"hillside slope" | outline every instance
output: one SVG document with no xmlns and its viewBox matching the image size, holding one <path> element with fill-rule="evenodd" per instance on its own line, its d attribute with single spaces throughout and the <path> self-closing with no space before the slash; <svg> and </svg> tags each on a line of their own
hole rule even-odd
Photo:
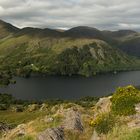
<svg viewBox="0 0 140 140">
<path fill-rule="evenodd" d="M 3 39 L 0 39 L 0 61 L 1 65 L 0 68 L 10 69 L 14 74 L 19 75 L 28 75 L 33 72 L 36 72 L 48 74 L 52 74 L 69 75 L 78 74 L 88 76 L 90 76 L 100 72 L 116 71 L 125 70 L 134 70 L 140 68 L 140 62 L 135 58 L 129 56 L 124 53 L 118 49 L 111 47 L 108 43 L 104 41 L 104 35 L 98 30 L 93 28 L 85 27 L 77 27 L 64 32 L 62 32 L 50 29 L 27 28 L 19 29 L 10 25 L 10 23 L 8 27 L 6 22 L 3 28 L 9 32 L 8 36 Z M 4 22 L 1 23 L 4 24 Z"/>
<path fill-rule="evenodd" d="M 139 33 L 135 33 L 137 34 L 130 35 L 126 37 L 121 39 L 118 45 L 118 49 L 119 48 L 123 51 L 130 55 L 140 57 L 140 34 Z"/>
<path fill-rule="evenodd" d="M 7 37 L 19 31 L 20 30 L 16 27 L 12 25 L 1 20 L 0 21 L 0 39 Z"/>
<path fill-rule="evenodd" d="M 66 139 L 67 140 L 140 140 L 140 120 L 139 122 L 140 114 L 140 91 L 131 85 L 117 88 L 111 96 L 105 97 L 99 99 L 95 97 L 87 97 L 74 101 L 52 100 L 48 100 L 37 102 L 17 100 L 10 95 L 6 94 L 0 94 L 0 121 L 0 139 L 3 140 L 62 140 Z"/>
</svg>

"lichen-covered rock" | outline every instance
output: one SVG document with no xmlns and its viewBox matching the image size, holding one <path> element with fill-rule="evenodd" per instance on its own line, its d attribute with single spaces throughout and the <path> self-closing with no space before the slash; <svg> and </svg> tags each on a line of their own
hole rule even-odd
<svg viewBox="0 0 140 140">
<path fill-rule="evenodd" d="M 69 108 L 65 114 L 65 118 L 63 122 L 63 125 L 64 129 L 71 130 L 83 131 L 83 125 L 81 120 L 81 116 L 79 112 L 78 111 L 73 109 L 74 108 L 70 108 L 70 110 Z"/>
<path fill-rule="evenodd" d="M 64 132 L 62 128 L 49 128 L 39 134 L 37 137 L 37 140 L 64 140 Z"/>
</svg>

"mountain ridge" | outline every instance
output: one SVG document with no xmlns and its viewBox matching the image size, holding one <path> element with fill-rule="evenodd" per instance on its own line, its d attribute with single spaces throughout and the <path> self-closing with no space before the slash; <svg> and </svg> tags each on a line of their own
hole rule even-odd
<svg viewBox="0 0 140 140">
<path fill-rule="evenodd" d="M 104 30 L 102 31 L 92 27 L 84 26 L 79 26 L 71 28 L 72 29 L 64 30 L 55 29 L 45 28 L 44 29 L 38 28 L 29 27 L 21 28 L 21 29 L 14 26 L 1 20 L 0 21 L 0 28 L 1 32 L 0 39 L 3 39 L 15 36 L 16 37 L 26 35 L 33 37 L 33 36 L 36 37 L 42 38 L 46 37 L 55 38 L 68 38 L 77 39 L 81 38 L 88 39 L 97 39 L 102 40 L 106 42 L 112 46 L 116 47 L 120 49 L 126 53 L 133 56 L 140 57 L 140 37 L 140 33 L 132 30 L 124 30 L 112 31 Z M 135 44 L 134 42 L 135 40 Z"/>
<path fill-rule="evenodd" d="M 0 61 L 1 65 L 0 68 L 4 68 L 8 66 L 10 67 L 9 69 L 16 75 L 25 75 L 25 76 L 29 75 L 33 72 L 43 73 L 51 75 L 56 75 L 54 74 L 63 75 L 75 75 L 75 74 L 87 76 L 92 76 L 97 73 L 114 71 L 135 70 L 140 68 L 140 60 L 135 57 L 130 56 L 117 47 L 117 46 L 121 45 L 120 43 L 130 40 L 130 38 L 133 38 L 133 34 L 138 34 L 131 31 L 120 31 L 113 33 L 117 34 L 117 38 L 111 38 L 101 32 L 97 29 L 91 27 L 81 26 L 73 28 L 64 32 L 61 32 L 47 28 L 43 29 L 28 27 L 21 29 L 14 28 L 11 24 L 3 23 L 7 25 L 3 27 L 5 27 L 14 29 L 12 33 L 7 31 L 5 36 L 0 40 Z M 118 37 L 120 33 L 124 37 L 118 38 Z M 113 44 L 118 45 L 116 46 L 111 45 Z"/>
</svg>

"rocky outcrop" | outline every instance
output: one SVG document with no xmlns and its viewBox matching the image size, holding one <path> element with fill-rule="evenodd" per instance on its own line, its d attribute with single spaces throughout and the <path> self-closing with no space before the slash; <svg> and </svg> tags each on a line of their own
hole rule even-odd
<svg viewBox="0 0 140 140">
<path fill-rule="evenodd" d="M 111 108 L 111 100 L 110 102 L 111 96 L 108 97 L 100 98 L 100 99 L 95 106 L 94 110 L 95 114 L 94 112 L 94 118 L 96 118 L 99 114 L 103 113 L 110 112 Z"/>
<path fill-rule="evenodd" d="M 65 118 L 63 122 L 63 125 L 64 129 L 71 130 L 83 131 L 83 125 L 81 120 L 81 116 L 79 112 L 77 110 L 70 108 L 70 110 L 69 108 L 65 114 Z"/>
<path fill-rule="evenodd" d="M 37 140 L 64 140 L 64 132 L 62 128 L 49 128 L 39 134 L 37 137 Z"/>
</svg>

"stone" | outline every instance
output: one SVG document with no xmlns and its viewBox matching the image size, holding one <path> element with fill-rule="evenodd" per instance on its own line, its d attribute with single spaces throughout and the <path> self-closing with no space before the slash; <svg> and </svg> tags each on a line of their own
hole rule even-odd
<svg viewBox="0 0 140 140">
<path fill-rule="evenodd" d="M 37 140 L 64 140 L 64 133 L 63 128 L 49 128 L 39 134 L 37 137 Z"/>
<path fill-rule="evenodd" d="M 82 120 L 81 122 L 81 117 L 80 113 L 76 110 L 69 108 L 71 109 L 68 109 L 65 115 L 65 118 L 62 125 L 64 128 L 64 129 L 68 130 L 72 130 L 83 131 L 84 128 L 83 127 Z"/>
</svg>

